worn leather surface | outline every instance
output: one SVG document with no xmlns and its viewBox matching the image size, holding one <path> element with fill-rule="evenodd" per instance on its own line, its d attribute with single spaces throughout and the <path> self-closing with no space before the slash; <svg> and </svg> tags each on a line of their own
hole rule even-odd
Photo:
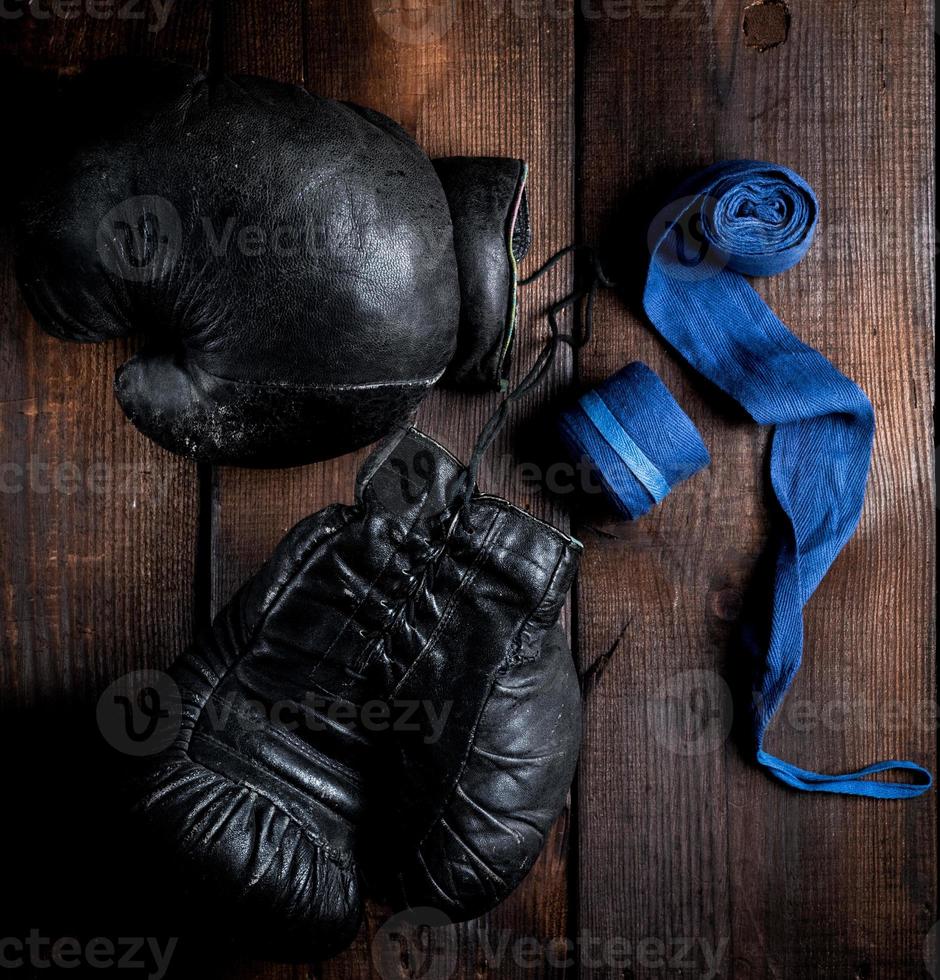
<svg viewBox="0 0 940 980">
<path fill-rule="evenodd" d="M 389 781 L 388 798 L 394 802 L 395 846 L 374 857 L 371 868 L 382 894 L 396 905 L 441 909 L 453 922 L 477 917 L 493 909 L 521 883 L 542 849 L 545 837 L 564 805 L 575 770 L 581 734 L 580 692 L 565 634 L 558 626 L 538 629 L 522 651 L 487 676 L 468 679 L 461 671 L 442 674 L 431 701 L 440 713 L 448 702 L 466 701 L 478 713 L 454 732 L 454 743 L 433 744 L 430 725 L 392 741 L 385 774 Z M 424 679 L 416 677 L 402 696 L 418 697 Z"/>
<path fill-rule="evenodd" d="M 508 377 L 516 319 L 516 263 L 524 258 L 529 246 L 528 210 L 525 204 L 526 165 L 520 160 L 488 157 L 451 157 L 434 160 L 434 164 L 450 204 L 454 227 L 454 244 L 458 262 L 461 296 L 461 321 L 457 349 L 448 369 L 448 380 L 456 386 L 468 388 L 492 388 Z"/>
<path fill-rule="evenodd" d="M 64 339 L 94 342 L 139 333 L 143 350 L 116 375 L 116 396 L 137 428 L 170 450 L 213 462 L 272 466 L 327 458 L 374 440 L 410 415 L 453 358 L 459 329 L 493 331 L 490 310 L 462 309 L 450 206 L 433 165 L 401 127 L 373 110 L 317 97 L 299 88 L 256 77 L 212 77 L 180 65 L 143 59 L 119 59 L 101 63 L 68 84 L 56 109 L 54 145 L 23 196 L 18 225 L 17 277 L 31 310 L 44 329 Z M 462 209 L 459 221 L 482 251 L 493 249 L 484 238 L 505 223 L 505 214 L 488 223 Z M 504 212 L 502 194 L 491 201 Z"/>
<path fill-rule="evenodd" d="M 331 506 L 297 525 L 171 672 L 181 692 L 183 724 L 171 745 L 142 765 L 139 811 L 159 837 L 185 858 L 189 877 L 234 900 L 250 934 L 253 922 L 265 922 L 268 944 L 295 955 L 328 956 L 351 941 L 360 920 L 364 871 L 378 889 L 390 884 L 400 901 L 434 905 L 456 919 L 480 914 L 503 899 L 527 873 L 565 799 L 580 743 L 579 692 L 571 657 L 556 621 L 578 564 L 580 544 L 498 498 L 476 495 L 469 506 L 472 529 L 441 519 L 461 467 L 444 449 L 411 428 L 367 462 L 360 476 L 355 506 Z M 390 722 L 383 727 L 368 723 L 364 705 L 388 705 Z"/>
</svg>

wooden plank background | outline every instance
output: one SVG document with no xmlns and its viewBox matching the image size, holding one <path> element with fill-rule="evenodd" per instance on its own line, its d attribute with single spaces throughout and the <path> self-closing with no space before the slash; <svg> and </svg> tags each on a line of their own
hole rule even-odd
<svg viewBox="0 0 940 980">
<path fill-rule="evenodd" d="M 197 65 L 260 73 L 373 106 L 401 121 L 431 154 L 496 153 L 527 158 L 535 242 L 524 272 L 576 237 L 602 242 L 622 289 L 601 298 L 594 343 L 525 403 L 491 456 L 481 484 L 578 533 L 587 548 L 569 619 L 585 684 L 585 744 L 572 800 L 531 877 L 498 911 L 435 938 L 457 957 L 452 976 L 908 977 L 926 975 L 925 939 L 936 918 L 936 794 L 905 804 L 796 795 L 749 767 L 728 735 L 727 684 L 737 673 L 732 643 L 737 617 L 767 533 L 763 462 L 766 436 L 669 353 L 637 315 L 645 232 L 660 197 L 678 177 L 717 158 L 742 156 L 781 161 L 802 173 L 819 193 L 823 218 L 815 245 L 799 267 L 757 287 L 785 322 L 864 386 L 879 413 L 874 467 L 862 525 L 808 608 L 806 664 L 771 737 L 772 750 L 805 766 L 839 769 L 891 755 L 935 765 L 936 713 L 933 614 L 932 326 L 933 322 L 933 37 L 927 0 L 890 4 L 793 1 L 788 40 L 762 53 L 744 43 L 745 0 L 216 0 L 176 0 L 159 30 L 152 4 L 71 5 L 68 17 L 8 3 L 0 23 L 0 58 L 15 71 L 71 72 L 106 54 L 162 54 Z M 127 670 L 168 664 L 298 518 L 333 500 L 350 500 L 358 456 L 283 472 L 198 468 L 155 448 L 126 422 L 111 393 L 111 376 L 133 345 L 71 346 L 45 337 L 31 321 L 13 280 L 10 235 L 4 228 L 0 264 L 0 600 L 3 604 L 0 721 L 7 790 L 0 831 L 7 875 L 0 903 L 0 936 L 17 935 L 13 921 L 58 935 L 181 934 L 170 976 L 391 978 L 372 963 L 372 939 L 388 912 L 374 905 L 353 948 L 328 964 L 262 964 L 199 941 L 200 924 L 172 916 L 173 890 L 156 869 L 133 865 L 91 716 L 99 691 Z M 545 432 L 561 401 L 638 358 L 657 370 L 698 425 L 712 454 L 713 465 L 637 524 L 623 524 L 595 500 L 552 497 L 526 478 L 525 463 L 543 463 L 557 450 Z M 494 399 L 436 392 L 420 412 L 421 426 L 466 454 Z M 570 270 L 560 269 L 523 293 L 519 366 L 529 362 L 545 333 L 539 310 L 566 290 Z M 441 973 L 404 960 L 393 976 L 434 977 Z M 565 967 L 564 937 L 579 943 L 577 963 Z M 555 955 L 533 956 L 526 940 Z"/>
</svg>

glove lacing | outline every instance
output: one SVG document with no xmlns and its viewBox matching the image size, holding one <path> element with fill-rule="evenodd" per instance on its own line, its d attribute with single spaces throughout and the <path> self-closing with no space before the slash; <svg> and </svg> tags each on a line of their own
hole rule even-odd
<svg viewBox="0 0 940 980">
<path fill-rule="evenodd" d="M 598 285 L 611 289 L 617 284 L 606 276 L 595 248 L 591 245 L 575 243 L 567 246 L 554 254 L 534 272 L 519 282 L 519 286 L 525 286 L 537 281 L 569 254 L 582 251 L 587 254 L 590 264 L 590 275 L 587 285 L 577 288 L 550 306 L 546 312 L 551 334 L 549 339 L 537 356 L 531 368 L 507 394 L 481 430 L 467 465 L 456 485 L 452 502 L 442 515 L 442 522 L 448 526 L 448 536 L 458 518 L 465 530 L 472 533 L 473 526 L 468 505 L 472 496 L 482 460 L 507 420 L 513 404 L 541 384 L 553 364 L 560 344 L 565 343 L 573 350 L 580 349 L 590 342 L 593 329 L 593 313 Z M 581 315 L 577 316 L 574 331 L 562 334 L 558 321 L 559 316 L 566 308 L 578 306 Z"/>
</svg>

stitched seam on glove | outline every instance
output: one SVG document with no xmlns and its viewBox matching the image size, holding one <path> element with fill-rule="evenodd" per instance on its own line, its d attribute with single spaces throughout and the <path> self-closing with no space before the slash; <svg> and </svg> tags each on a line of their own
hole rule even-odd
<svg viewBox="0 0 940 980">
<path fill-rule="evenodd" d="M 422 867 L 425 877 L 431 884 L 444 902 L 449 903 L 453 902 L 451 896 L 446 893 L 434 876 L 419 846 L 416 850 L 417 855 Z M 409 897 L 406 879 L 404 871 L 400 871 L 397 876 L 399 890 L 404 900 L 405 905 L 409 907 L 414 907 L 414 903 Z"/>
<path fill-rule="evenodd" d="M 473 563 L 461 578 L 439 620 L 437 625 L 421 650 L 395 686 L 391 694 L 392 699 L 397 695 L 402 686 L 419 665 L 435 648 L 441 634 L 454 614 L 457 600 L 466 587 L 470 585 L 488 558 L 495 543 L 495 537 L 493 533 L 497 520 L 495 516 L 487 529 L 485 538 Z"/>
<path fill-rule="evenodd" d="M 515 651 L 509 655 L 500 670 L 519 665 L 534 660 L 539 656 L 540 648 L 536 643 L 532 631 L 533 624 L 538 627 L 539 636 L 552 626 L 558 615 L 552 617 L 551 622 L 545 612 L 555 604 L 556 584 L 561 574 L 567 556 L 563 550 L 560 556 L 541 600 L 520 629 Z M 534 649 L 535 653 L 530 652 Z"/>
<path fill-rule="evenodd" d="M 453 783 L 442 803 L 438 814 L 418 843 L 419 848 L 424 844 L 428 837 L 441 821 L 452 802 L 465 773 L 484 711 L 493 694 L 494 681 L 469 733 L 463 758 Z M 559 557 L 547 587 L 538 603 L 516 633 L 516 644 L 520 643 L 522 637 L 529 629 L 535 617 L 549 603 L 548 599 L 566 556 L 563 550 Z M 512 654 L 508 654 L 501 667 L 512 663 Z"/>
<path fill-rule="evenodd" d="M 369 583 L 361 599 L 342 625 L 337 631 L 336 635 L 316 666 L 308 676 L 308 683 L 316 683 L 314 679 L 318 668 L 332 651 L 351 623 L 356 622 L 359 614 L 376 592 L 376 587 L 394 561 L 401 553 L 405 543 L 413 536 L 414 529 L 423 516 L 427 493 L 416 512 L 415 517 L 391 552 L 386 562 Z M 382 641 L 375 641 L 370 643 L 361 651 L 354 669 L 361 671 L 366 669 L 378 651 Z M 351 680 L 334 692 L 340 696 L 345 696 L 345 692 L 351 684 Z"/>
<path fill-rule="evenodd" d="M 280 740 L 288 746 L 298 749 L 302 754 L 314 757 L 315 761 L 329 770 L 336 775 L 347 779 L 361 788 L 362 778 L 356 771 L 344 765 L 340 762 L 322 753 L 314 746 L 301 739 L 292 731 L 272 722 L 267 724 L 263 730 L 266 735 Z M 250 711 L 235 707 L 233 716 L 235 720 L 257 725 L 258 721 L 257 716 L 253 716 Z M 207 733 L 200 731 L 199 737 L 208 737 Z"/>
<path fill-rule="evenodd" d="M 304 384 L 293 382 L 266 382 L 226 377 L 209 370 L 193 359 L 193 364 L 200 372 L 226 384 L 239 385 L 265 390 L 316 391 L 356 391 L 372 389 L 404 387 L 431 387 L 437 383 L 444 374 L 443 370 L 433 376 L 422 379 L 410 379 L 383 381 Z"/>
<path fill-rule="evenodd" d="M 515 225 L 518 220 L 529 168 L 523 162 L 512 209 L 507 222 L 506 240 L 510 269 L 508 308 L 506 312 L 504 333 L 501 339 L 496 371 L 497 381 L 503 380 L 507 359 L 512 349 L 518 313 L 518 265 L 513 247 L 513 237 Z"/>
<path fill-rule="evenodd" d="M 264 628 L 275 607 L 286 591 L 306 569 L 306 565 L 314 551 L 326 543 L 327 538 L 332 537 L 353 520 L 355 507 L 346 507 L 343 512 L 341 521 L 326 527 L 322 537 L 316 535 L 294 560 L 294 569 L 260 611 L 257 622 L 251 630 L 246 630 L 241 609 L 239 615 L 239 621 L 245 633 L 245 651 L 233 661 L 226 670 L 225 676 L 245 657 L 251 652 L 258 637 Z"/>
<path fill-rule="evenodd" d="M 554 537 L 566 546 L 573 547 L 579 551 L 583 551 L 583 544 L 553 525 L 523 510 L 505 499 L 492 494 L 479 493 L 473 497 L 473 503 L 479 505 L 483 504 L 490 505 L 499 510 L 513 513 L 523 518 L 527 521 L 535 523 L 550 533 Z"/>
<path fill-rule="evenodd" d="M 63 310 L 61 314 L 53 314 L 50 309 L 50 297 L 47 293 L 44 297 L 39 288 L 34 288 L 31 279 L 18 271 L 16 275 L 20 276 L 21 286 L 27 305 L 37 322 L 52 335 L 58 338 L 62 337 L 65 332 L 51 326 L 57 323 L 64 323 L 75 336 L 75 341 L 89 343 L 94 341 L 87 335 L 88 331 L 70 314 Z"/>
<path fill-rule="evenodd" d="M 244 608 L 241 602 L 236 614 L 238 626 L 245 637 L 244 649 L 226 665 L 221 675 L 214 671 L 216 679 L 207 695 L 197 703 L 197 709 L 188 733 L 186 742 L 177 746 L 185 755 L 193 735 L 200 724 L 206 707 L 215 691 L 225 683 L 231 673 L 251 651 L 274 605 L 300 573 L 301 567 L 296 567 L 291 575 L 282 583 L 275 593 L 260 609 L 257 623 L 249 631 L 244 620 Z M 309 560 L 310 554 L 342 529 L 352 519 L 354 507 L 346 507 L 341 514 L 342 520 L 329 525 L 325 525 L 303 549 L 295 561 L 295 566 L 302 566 Z"/>
<path fill-rule="evenodd" d="M 458 841 L 474 864 L 488 876 L 505 890 L 507 886 L 505 880 L 492 868 L 487 864 L 484 858 L 472 849 L 470 845 L 442 816 L 439 822 L 450 834 L 454 840 Z"/>
<path fill-rule="evenodd" d="M 265 800 L 273 807 L 296 824 L 302 833 L 313 843 L 329 855 L 334 862 L 345 869 L 351 866 L 352 855 L 344 857 L 336 852 L 329 843 L 321 838 L 307 826 L 302 817 L 298 816 L 282 802 L 274 799 L 262 789 L 244 779 L 237 783 L 227 774 L 201 760 L 195 759 L 185 751 L 186 759 L 193 765 L 212 773 L 237 789 L 248 789 Z M 199 737 L 214 744 L 250 766 L 257 766 L 257 760 L 251 759 L 208 733 L 200 733 Z M 283 786 L 293 793 L 295 789 L 269 770 L 265 770 L 268 775 Z"/>
</svg>

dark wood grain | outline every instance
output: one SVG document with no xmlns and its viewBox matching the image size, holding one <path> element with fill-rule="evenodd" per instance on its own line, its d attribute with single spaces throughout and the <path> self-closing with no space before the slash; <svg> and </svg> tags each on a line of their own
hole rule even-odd
<svg viewBox="0 0 940 980">
<path fill-rule="evenodd" d="M 668 352 L 637 315 L 644 249 L 632 243 L 676 178 L 715 159 L 743 155 L 785 162 L 813 183 L 824 209 L 816 243 L 799 267 L 756 286 L 785 322 L 868 390 L 879 416 L 874 466 L 861 527 L 807 608 L 805 666 L 769 739 L 771 750 L 802 765 L 837 771 L 891 755 L 936 764 L 932 454 L 933 192 L 933 42 L 926 0 L 894 4 L 792 3 L 787 41 L 762 52 L 747 44 L 741 27 L 746 0 L 717 3 L 647 0 L 452 0 L 176 0 L 165 23 L 88 16 L 1 20 L 0 58 L 34 69 L 71 73 L 104 54 L 161 53 L 194 64 L 260 73 L 373 106 L 399 120 L 429 152 L 514 154 L 529 160 L 534 248 L 526 272 L 578 234 L 604 243 L 624 288 L 599 303 L 595 342 L 573 363 L 563 356 L 547 385 L 521 406 L 482 470 L 481 485 L 563 526 L 572 510 L 586 549 L 573 614 L 587 710 L 575 810 L 564 813 L 532 875 L 505 905 L 480 921 L 441 931 L 438 942 L 456 953 L 456 977 L 608 976 L 903 977 L 923 975 L 925 934 L 936 920 L 936 794 L 903 804 L 795 795 L 748 766 L 726 733 L 725 680 L 741 675 L 732 650 L 738 616 L 767 537 L 765 434 Z M 135 345 L 70 346 L 42 335 L 18 297 L 7 230 L 0 242 L 0 594 L 3 604 L 0 704 L 6 773 L 26 805 L 6 808 L 0 835 L 11 874 L 6 874 L 0 919 L 9 922 L 11 894 L 26 925 L 94 935 L 163 930 L 155 882 L 121 864 L 131 847 L 109 815 L 109 777 L 91 715 L 99 691 L 127 670 L 165 665 L 267 555 L 293 522 L 334 500 L 348 500 L 362 454 L 290 471 L 203 470 L 162 452 L 127 424 L 111 392 L 111 376 Z M 702 431 L 714 462 L 640 523 L 623 524 L 595 498 L 545 494 L 536 474 L 559 455 L 549 432 L 561 401 L 636 358 L 657 370 Z M 192 948 L 201 923 L 189 920 L 171 975 L 282 980 L 419 976 L 415 962 L 377 971 L 372 947 L 389 911 L 370 903 L 364 928 L 350 951 L 325 965 L 246 961 L 230 950 Z M 420 425 L 464 456 L 496 399 L 437 391 L 420 411 Z M 566 290 L 570 269 L 560 268 L 524 293 L 518 367 L 529 364 L 545 332 L 537 313 Z M 574 966 L 555 966 L 566 958 L 563 937 L 579 942 Z M 104 903 L 90 897 L 91 882 L 112 892 Z M 67 836 L 60 831 L 63 805 L 73 818 Z"/>
<path fill-rule="evenodd" d="M 873 472 L 861 527 L 807 608 L 805 666 L 768 740 L 771 750 L 806 767 L 839 771 L 892 755 L 933 765 L 936 738 L 929 708 L 934 693 L 931 453 L 930 425 L 932 290 L 932 65 L 928 5 L 791 4 L 792 23 L 787 43 L 761 53 L 744 46 L 740 23 L 744 3 L 674 5 L 633 4 L 625 16 L 585 20 L 581 202 L 587 234 L 607 238 L 620 226 L 650 221 L 653 202 L 679 174 L 721 158 L 750 157 L 784 162 L 808 178 L 822 202 L 822 224 L 815 245 L 800 266 L 757 287 L 785 322 L 866 388 L 879 415 Z M 623 936 L 633 943 L 632 971 L 646 976 L 639 941 L 649 938 L 647 963 L 679 936 L 691 942 L 698 975 L 706 975 L 704 950 L 719 951 L 721 976 L 920 976 L 926 932 L 936 919 L 935 862 L 936 797 L 903 804 L 794 795 L 746 765 L 713 717 L 725 677 L 740 675 L 741 663 L 728 662 L 737 616 L 767 534 L 763 462 L 766 437 L 670 355 L 636 314 L 639 282 L 630 281 L 621 298 L 608 297 L 599 312 L 598 342 L 579 362 L 584 383 L 597 382 L 631 359 L 642 359 L 658 371 L 700 428 L 713 456 L 713 465 L 636 526 L 623 527 L 589 514 L 581 528 L 588 547 L 578 594 L 579 649 L 585 667 L 617 645 L 591 690 L 579 789 L 580 926 L 600 936 Z M 842 722 L 841 701 L 851 704 L 849 721 Z"/>
<path fill-rule="evenodd" d="M 78 345 L 47 337 L 30 318 L 14 281 L 11 232 L 4 225 L 0 255 L 0 461 L 4 471 L 0 503 L 0 595 L 2 623 L 0 662 L 0 734 L 5 785 L 0 829 L 4 882 L 0 911 L 3 935 L 27 935 L 19 926 L 51 936 L 112 936 L 161 933 L 162 924 L 145 894 L 155 889 L 121 822 L 113 793 L 118 763 L 95 727 L 95 702 L 108 683 L 133 670 L 164 667 L 191 639 L 197 492 L 194 466 L 155 447 L 127 422 L 111 391 L 114 371 L 128 356 L 134 344 Z M 31 74 L 4 89 L 11 110 L 44 88 L 39 75 L 72 74 L 94 59 L 117 53 L 165 53 L 199 61 L 206 46 L 209 26 L 208 10 L 177 7 L 162 31 L 151 31 L 146 21 L 90 17 L 80 9 L 75 17 L 40 19 L 25 10 L 19 20 L 3 19 L 0 52 L 5 64 Z M 42 131 L 44 116 L 38 107 L 30 131 L 12 131 L 17 112 L 4 112 L 4 162 L 28 158 L 28 140 Z M 4 165 L 4 197 L 20 186 Z"/>
<path fill-rule="evenodd" d="M 167 663 L 190 632 L 196 492 L 195 467 L 154 446 L 128 423 L 112 395 L 113 371 L 129 356 L 132 342 L 92 345 L 66 344 L 46 336 L 32 320 L 14 282 L 11 230 L 5 225 L 0 276 L 0 311 L 3 333 L 0 366 L 0 453 L 4 468 L 0 534 L 5 561 L 0 570 L 0 595 L 3 599 L 4 655 L 0 660 L 0 700 L 22 706 L 46 697 L 90 695 L 121 671 Z M 21 19 L 4 19 L 0 56 L 28 71 L 48 75 L 74 73 L 97 58 L 126 53 L 171 56 L 199 64 L 208 42 L 208 9 L 172 13 L 161 31 L 152 20 L 90 17 L 78 6 L 75 16 L 38 18 L 24 11 Z"/>
</svg>

